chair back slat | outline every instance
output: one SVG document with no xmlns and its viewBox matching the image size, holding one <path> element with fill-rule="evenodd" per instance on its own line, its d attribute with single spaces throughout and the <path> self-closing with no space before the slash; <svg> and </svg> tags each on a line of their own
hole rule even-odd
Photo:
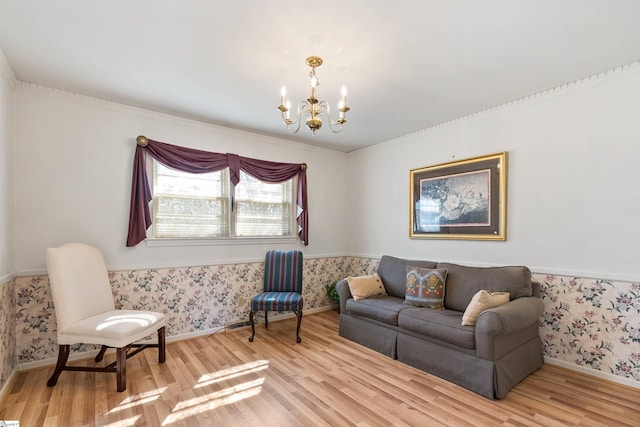
<svg viewBox="0 0 640 427">
<path fill-rule="evenodd" d="M 302 278 L 303 256 L 301 251 L 292 250 L 288 251 L 272 250 L 267 252 L 265 260 L 264 289 L 265 292 L 302 292 Z"/>
</svg>

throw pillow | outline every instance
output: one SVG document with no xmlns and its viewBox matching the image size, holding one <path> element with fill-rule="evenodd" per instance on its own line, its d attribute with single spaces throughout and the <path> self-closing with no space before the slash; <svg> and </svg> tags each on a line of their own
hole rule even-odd
<svg viewBox="0 0 640 427">
<path fill-rule="evenodd" d="M 463 314 L 462 323 L 463 326 L 468 326 L 475 325 L 478 316 L 484 311 L 491 308 L 497 307 L 506 303 L 509 302 L 510 296 L 510 292 L 495 292 L 491 293 L 486 290 L 481 290 L 474 295 L 470 303 Z"/>
<path fill-rule="evenodd" d="M 347 278 L 350 291 L 355 301 L 376 296 L 386 296 L 387 294 L 382 282 L 378 274 L 374 273 L 373 275 L 350 277 Z"/>
<path fill-rule="evenodd" d="M 447 275 L 447 269 L 431 269 L 406 266 L 406 285 L 405 304 L 436 309 L 444 309 L 445 283 Z"/>
</svg>

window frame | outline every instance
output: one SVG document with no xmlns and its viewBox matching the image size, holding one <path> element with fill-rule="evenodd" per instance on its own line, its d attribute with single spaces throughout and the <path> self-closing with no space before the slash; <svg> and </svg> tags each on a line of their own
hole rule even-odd
<svg viewBox="0 0 640 427">
<path fill-rule="evenodd" d="M 249 237 L 235 236 L 236 228 L 235 218 L 236 214 L 235 207 L 235 187 L 228 179 L 229 191 L 229 236 L 217 237 L 156 237 L 155 232 L 155 216 L 156 212 L 155 193 L 155 163 L 159 162 L 148 155 L 146 162 L 147 175 L 153 177 L 149 181 L 152 197 L 152 205 L 151 209 L 152 215 L 152 225 L 147 231 L 146 246 L 153 247 L 192 246 L 215 246 L 246 245 L 267 244 L 271 245 L 282 244 L 290 245 L 299 242 L 297 216 L 296 192 L 297 186 L 297 177 L 291 178 L 291 197 L 289 205 L 290 215 L 290 225 L 291 234 L 287 236 L 255 236 Z"/>
</svg>

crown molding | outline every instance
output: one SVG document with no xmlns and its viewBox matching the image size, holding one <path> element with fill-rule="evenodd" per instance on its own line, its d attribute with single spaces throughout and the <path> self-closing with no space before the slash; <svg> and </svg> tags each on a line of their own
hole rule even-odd
<svg viewBox="0 0 640 427">
<path fill-rule="evenodd" d="M 214 131 L 221 136 L 230 136 L 258 141 L 262 144 L 268 144 L 281 147 L 289 147 L 300 151 L 313 152 L 328 152 L 346 154 L 332 149 L 307 144 L 277 137 L 235 128 L 190 117 L 176 115 L 169 113 L 155 110 L 141 106 L 136 106 L 83 94 L 18 79 L 15 84 L 22 90 L 33 91 L 66 100 L 71 100 L 96 107 L 157 121 L 163 123 L 170 123 L 181 126 L 186 126 L 207 131 Z M 152 139 L 170 143 L 172 141 L 164 141 L 162 136 L 141 129 L 133 138 L 138 134 L 145 135 Z"/>
<path fill-rule="evenodd" d="M 363 153 L 403 143 L 419 136 L 462 125 L 476 119 L 480 119 L 507 112 L 513 111 L 520 107 L 532 105 L 582 90 L 630 76 L 640 74 L 640 60 L 593 75 L 523 97 L 484 110 L 447 121 L 404 135 L 348 153 L 348 154 Z"/>
</svg>

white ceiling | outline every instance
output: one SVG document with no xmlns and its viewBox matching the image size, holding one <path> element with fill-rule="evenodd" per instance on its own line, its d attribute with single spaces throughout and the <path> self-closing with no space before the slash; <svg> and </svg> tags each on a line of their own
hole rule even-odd
<svg viewBox="0 0 640 427">
<path fill-rule="evenodd" d="M 19 80 L 194 119 L 346 151 L 385 141 L 550 89 L 640 60 L 640 0 L 591 0 L 349 0 L 308 2 L 288 0 L 199 1 L 189 0 L 0 0 L 0 47 L 14 73 Z M 326 124 L 314 136 L 304 127 L 295 135 L 288 134 L 277 109 L 280 87 L 286 84 L 292 104 L 309 97 L 307 55 L 323 56 L 324 64 L 316 70 L 320 81 L 318 96 L 336 106 L 342 84 L 347 86 L 350 110 L 343 133 L 333 134 Z"/>
</svg>

